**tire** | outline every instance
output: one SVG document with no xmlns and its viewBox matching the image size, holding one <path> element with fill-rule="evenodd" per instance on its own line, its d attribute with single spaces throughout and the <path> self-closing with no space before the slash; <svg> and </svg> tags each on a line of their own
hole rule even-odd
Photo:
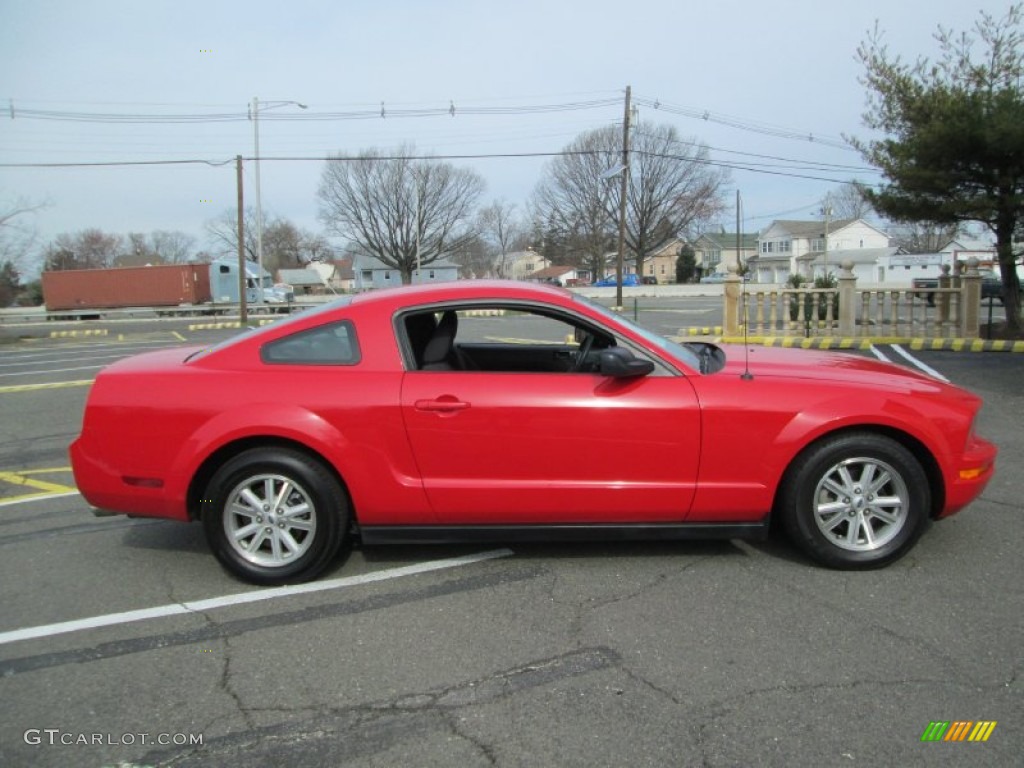
<svg viewBox="0 0 1024 768">
<path fill-rule="evenodd" d="M 846 570 L 880 568 L 896 560 L 910 550 L 928 525 L 931 500 L 931 490 L 924 469 L 908 449 L 892 439 L 872 433 L 848 433 L 815 443 L 796 459 L 784 478 L 779 510 L 785 530 L 793 543 L 810 558 L 827 567 Z"/>
<path fill-rule="evenodd" d="M 203 525 L 210 548 L 224 568 L 242 580 L 261 585 L 278 585 L 311 580 L 321 573 L 337 555 L 349 525 L 350 511 L 347 495 L 335 477 L 319 462 L 295 450 L 266 447 L 247 450 L 226 462 L 212 477 L 203 500 Z M 268 503 L 267 499 L 276 498 L 278 503 Z"/>
</svg>

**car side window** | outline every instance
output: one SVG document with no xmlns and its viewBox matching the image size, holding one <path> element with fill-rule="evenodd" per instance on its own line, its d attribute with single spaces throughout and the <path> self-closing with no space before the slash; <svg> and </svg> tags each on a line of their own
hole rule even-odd
<svg viewBox="0 0 1024 768">
<path fill-rule="evenodd" d="M 261 359 L 265 364 L 317 365 L 354 365 L 360 361 L 360 351 L 353 324 L 348 321 L 342 321 L 298 332 L 268 343 L 261 348 Z"/>
<path fill-rule="evenodd" d="M 562 373 L 590 372 L 597 369 L 595 362 L 600 350 L 616 344 L 612 337 L 590 331 L 565 316 L 540 313 L 524 307 L 506 306 L 475 306 L 460 308 L 449 308 L 407 315 L 396 325 L 403 337 L 409 370 Z"/>
</svg>

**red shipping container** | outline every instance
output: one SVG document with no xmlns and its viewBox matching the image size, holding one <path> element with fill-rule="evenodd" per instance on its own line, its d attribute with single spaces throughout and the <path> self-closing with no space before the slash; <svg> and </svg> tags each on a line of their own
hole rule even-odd
<svg viewBox="0 0 1024 768">
<path fill-rule="evenodd" d="M 45 305 L 48 311 L 134 307 L 173 306 L 208 302 L 211 298 L 209 264 L 185 264 L 103 269 L 52 271 L 42 273 L 42 286 Z"/>
</svg>

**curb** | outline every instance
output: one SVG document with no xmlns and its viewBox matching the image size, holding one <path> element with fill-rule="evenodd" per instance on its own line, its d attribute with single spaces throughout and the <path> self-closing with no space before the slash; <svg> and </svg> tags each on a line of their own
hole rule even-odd
<svg viewBox="0 0 1024 768">
<path fill-rule="evenodd" d="M 189 331 L 205 330 L 238 329 L 243 327 L 241 321 L 206 323 L 192 324 L 187 327 Z M 264 318 L 257 321 L 256 326 L 263 326 L 275 322 L 277 318 L 271 319 Z"/>
<path fill-rule="evenodd" d="M 100 336 L 108 336 L 108 329 L 92 329 L 90 330 L 53 331 L 50 331 L 49 338 L 70 338 L 77 337 Z"/>
<path fill-rule="evenodd" d="M 722 326 L 715 326 L 711 327 L 695 327 L 680 329 L 679 336 L 722 336 L 724 331 Z"/>
</svg>

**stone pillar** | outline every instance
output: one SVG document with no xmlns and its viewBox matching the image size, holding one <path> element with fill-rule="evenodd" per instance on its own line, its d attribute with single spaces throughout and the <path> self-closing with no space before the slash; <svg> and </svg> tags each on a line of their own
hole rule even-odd
<svg viewBox="0 0 1024 768">
<path fill-rule="evenodd" d="M 840 335 L 844 337 L 851 337 L 855 335 L 856 327 L 856 277 L 853 271 L 854 263 L 850 260 L 843 260 L 840 265 L 840 272 L 838 278 L 838 322 Z"/>
<path fill-rule="evenodd" d="M 937 295 L 937 301 L 939 312 L 939 323 L 943 325 L 949 322 L 950 318 L 950 294 L 945 292 L 939 292 Z M 946 264 L 941 265 L 942 274 L 938 280 L 938 287 L 941 289 L 947 289 L 951 287 L 952 281 L 950 274 L 950 266 Z"/>
<path fill-rule="evenodd" d="M 723 330 L 725 336 L 738 336 L 740 332 L 740 304 L 741 280 L 735 264 L 729 264 L 727 268 L 728 272 L 724 285 L 724 303 Z"/>
<path fill-rule="evenodd" d="M 978 270 L 979 261 L 972 257 L 966 262 L 966 270 L 962 271 L 959 279 L 960 285 L 960 333 L 962 338 L 975 339 L 979 337 L 980 327 L 981 276 Z"/>
</svg>

